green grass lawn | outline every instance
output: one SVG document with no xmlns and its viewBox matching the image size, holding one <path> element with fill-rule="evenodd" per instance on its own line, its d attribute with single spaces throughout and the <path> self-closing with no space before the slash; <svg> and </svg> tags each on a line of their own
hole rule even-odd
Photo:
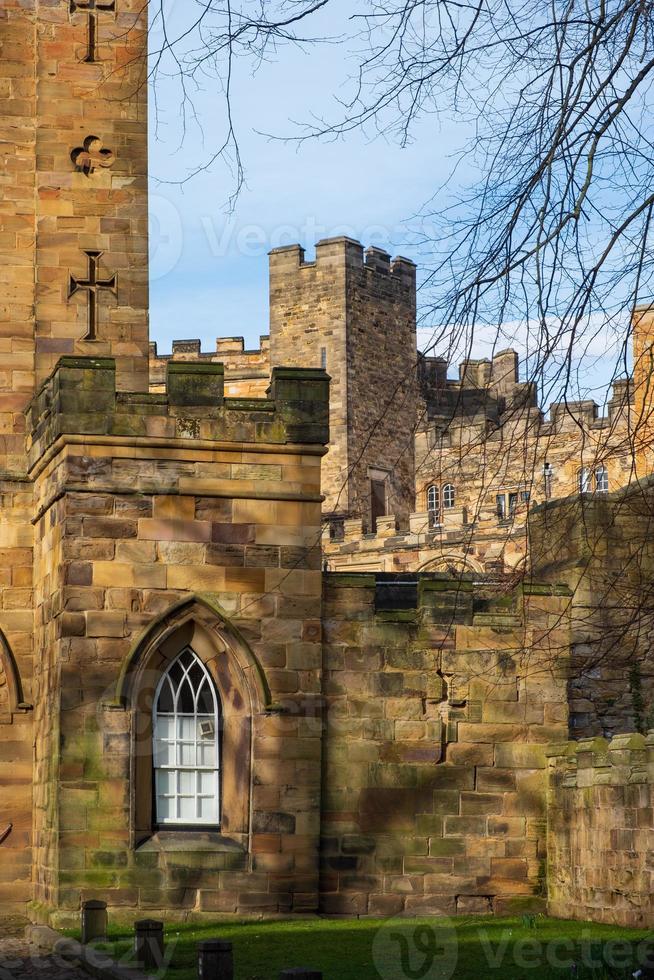
<svg viewBox="0 0 654 980">
<path fill-rule="evenodd" d="M 158 973 L 167 980 L 194 980 L 196 976 L 196 942 L 216 936 L 234 942 L 235 980 L 276 980 L 282 968 L 304 966 L 323 971 L 324 980 L 447 980 L 483 980 L 487 974 L 518 980 L 570 977 L 576 980 L 619 980 L 630 977 L 639 964 L 638 954 L 649 948 L 654 949 L 654 932 L 527 916 L 520 918 L 464 917 L 455 919 L 313 920 L 262 922 L 220 922 L 209 925 L 171 925 L 166 931 L 168 965 Z M 113 931 L 107 950 L 127 965 L 131 943 L 128 932 Z"/>
</svg>

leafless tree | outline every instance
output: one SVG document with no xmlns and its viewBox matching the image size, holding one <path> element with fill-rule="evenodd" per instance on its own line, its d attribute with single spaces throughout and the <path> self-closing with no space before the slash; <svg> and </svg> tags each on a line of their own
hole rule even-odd
<svg viewBox="0 0 654 980">
<path fill-rule="evenodd" d="M 186 121 L 193 112 L 193 87 L 211 80 L 221 95 L 225 110 L 225 133 L 200 170 L 221 157 L 233 165 L 236 196 L 246 172 L 232 110 L 235 63 L 256 66 L 283 56 L 286 45 L 347 44 L 355 66 L 345 84 L 335 84 L 332 114 L 316 120 L 306 106 L 306 123 L 272 136 L 297 141 L 346 138 L 355 129 L 406 143 L 436 135 L 439 119 L 460 120 L 464 135 L 446 188 L 434 188 L 434 197 L 421 208 L 412 224 L 425 266 L 421 308 L 422 322 L 435 325 L 427 352 L 470 358 L 481 337 L 492 352 L 518 341 L 525 358 L 527 381 L 547 400 L 561 401 L 584 441 L 592 437 L 574 402 L 588 396 L 588 366 L 601 357 L 605 383 L 629 373 L 633 308 L 650 294 L 654 266 L 650 235 L 654 195 L 654 157 L 651 90 L 654 73 L 654 7 L 649 0 L 555 0 L 543 4 L 515 0 L 351 0 L 346 17 L 338 0 L 198 0 L 175 30 L 163 6 L 151 12 L 163 39 L 152 59 L 152 81 L 166 74 L 178 78 Z M 609 643 L 606 622 L 587 661 L 595 667 L 602 658 L 649 635 L 654 612 L 648 541 L 654 516 L 650 493 L 631 469 L 623 472 L 628 491 L 612 521 L 617 527 L 626 509 L 641 529 L 642 542 L 623 554 L 621 571 L 606 563 L 593 602 L 631 611 L 614 618 L 615 635 Z M 483 436 L 478 442 L 480 499 L 519 454 L 538 498 L 538 467 L 543 448 L 534 437 L 529 402 L 506 407 L 501 423 L 517 433 L 490 469 Z M 640 417 L 626 393 L 626 410 L 631 414 L 626 447 L 611 421 L 594 443 L 598 460 L 608 453 L 633 458 L 635 444 L 648 438 L 650 419 Z M 555 529 L 553 511 L 548 518 L 549 539 L 564 548 L 572 529 L 567 511 Z M 597 561 L 598 540 L 593 523 L 584 553 L 588 569 Z M 330 13 L 337 28 L 330 37 L 324 31 Z M 598 633 L 595 613 L 587 635 Z"/>
</svg>

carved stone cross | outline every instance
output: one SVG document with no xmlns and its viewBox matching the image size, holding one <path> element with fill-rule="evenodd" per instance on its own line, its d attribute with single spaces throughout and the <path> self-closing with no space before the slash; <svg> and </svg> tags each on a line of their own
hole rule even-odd
<svg viewBox="0 0 654 980">
<path fill-rule="evenodd" d="M 88 275 L 86 279 L 78 279 L 71 272 L 69 286 L 69 299 L 80 290 L 87 292 L 88 315 L 88 329 L 86 334 L 82 339 L 90 341 L 97 339 L 98 316 L 98 293 L 102 290 L 108 290 L 115 294 L 117 278 L 115 274 L 106 279 L 98 278 L 99 261 L 103 253 L 97 250 L 84 250 L 88 260 Z"/>
<path fill-rule="evenodd" d="M 105 2 L 100 2 L 100 0 L 69 0 L 70 4 L 70 13 L 74 14 L 79 11 L 84 12 L 88 14 L 88 33 L 87 54 L 83 61 L 90 63 L 94 63 L 97 59 L 97 19 L 100 12 L 115 12 L 116 8 L 116 0 L 105 0 Z"/>
<path fill-rule="evenodd" d="M 96 136 L 90 135 L 85 138 L 83 146 L 74 148 L 71 153 L 71 158 L 77 169 L 82 171 L 89 177 L 97 167 L 106 168 L 111 167 L 115 161 L 115 155 L 113 151 L 109 149 L 103 148 L 102 140 Z"/>
</svg>

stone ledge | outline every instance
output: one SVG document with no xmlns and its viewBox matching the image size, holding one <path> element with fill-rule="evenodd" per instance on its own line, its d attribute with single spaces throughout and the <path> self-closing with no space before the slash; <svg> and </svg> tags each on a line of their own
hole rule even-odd
<svg viewBox="0 0 654 980">
<path fill-rule="evenodd" d="M 159 831 L 137 846 L 136 851 L 140 853 L 156 852 L 163 853 L 197 852 L 216 853 L 246 853 L 245 847 L 233 839 L 216 832 L 186 831 Z"/>
<path fill-rule="evenodd" d="M 26 937 L 30 943 L 42 949 L 48 949 L 65 961 L 80 967 L 86 972 L 100 980 L 150 980 L 147 976 L 136 968 L 128 968 L 120 965 L 113 960 L 105 953 L 89 945 L 83 945 L 76 940 L 62 936 L 54 930 L 47 926 L 38 925 L 29 927 L 26 931 Z"/>
</svg>

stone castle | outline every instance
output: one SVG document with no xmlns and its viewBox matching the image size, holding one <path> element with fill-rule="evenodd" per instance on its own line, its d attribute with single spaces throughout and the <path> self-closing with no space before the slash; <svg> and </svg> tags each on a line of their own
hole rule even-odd
<svg viewBox="0 0 654 980">
<path fill-rule="evenodd" d="M 463 364 L 453 382 L 443 361 L 417 356 L 415 266 L 345 238 L 319 242 L 312 263 L 296 245 L 270 255 L 270 334 L 254 352 L 232 337 L 203 354 L 197 341 L 175 341 L 171 356 L 159 355 L 148 334 L 146 13 L 140 0 L 108 0 L 107 4 L 6 0 L 0 11 L 1 152 L 0 477 L 2 497 L 0 591 L 0 902 L 61 925 L 77 919 L 81 901 L 100 897 L 125 918 L 222 913 L 376 915 L 540 910 L 626 924 L 654 922 L 650 864 L 654 775 L 652 617 L 650 378 L 654 319 L 646 305 L 635 312 L 634 378 L 616 383 L 604 418 L 592 403 L 554 405 L 545 418 L 511 351 Z"/>
</svg>

